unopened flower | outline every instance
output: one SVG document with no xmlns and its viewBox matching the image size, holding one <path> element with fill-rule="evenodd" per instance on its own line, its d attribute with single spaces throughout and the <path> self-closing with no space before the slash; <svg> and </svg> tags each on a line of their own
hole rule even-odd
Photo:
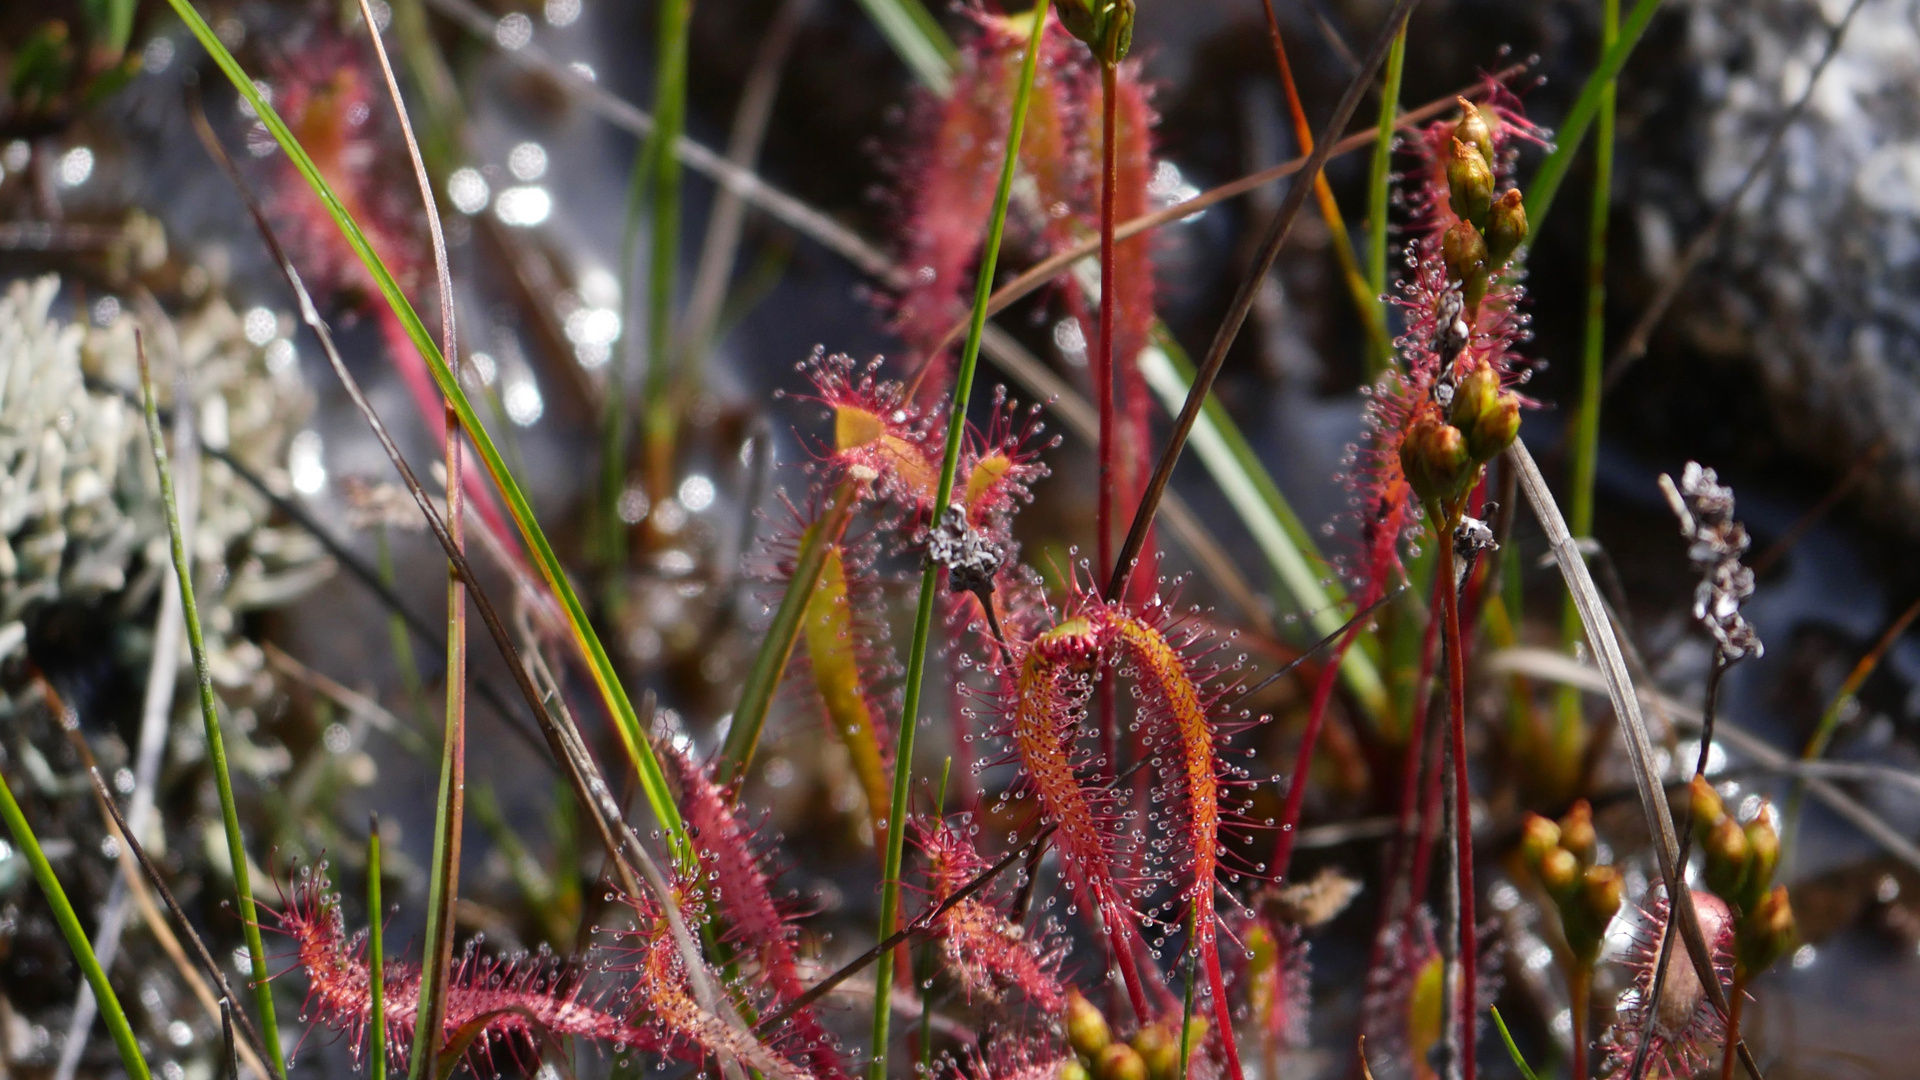
<svg viewBox="0 0 1920 1080">
<path fill-rule="evenodd" d="M 1736 953 L 1742 969 L 1749 975 L 1765 970 L 1794 947 L 1798 939 L 1797 925 L 1785 885 L 1775 885 L 1742 921 L 1736 936 Z"/>
<path fill-rule="evenodd" d="M 1522 193 L 1515 187 L 1502 193 L 1491 208 L 1485 238 L 1488 251 L 1487 264 L 1490 270 L 1497 271 L 1504 267 L 1530 233 Z"/>
</svg>

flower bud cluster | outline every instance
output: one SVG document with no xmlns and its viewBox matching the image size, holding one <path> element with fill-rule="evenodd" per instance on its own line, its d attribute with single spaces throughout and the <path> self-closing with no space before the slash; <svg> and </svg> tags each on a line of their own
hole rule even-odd
<svg viewBox="0 0 1920 1080">
<path fill-rule="evenodd" d="M 1582 799 L 1558 822 L 1529 813 L 1522 826 L 1521 852 L 1525 861 L 1554 903 L 1572 959 L 1582 968 L 1591 967 L 1598 959 L 1607 927 L 1622 906 L 1625 880 L 1615 866 L 1597 864 L 1598 846 L 1589 803 Z"/>
<path fill-rule="evenodd" d="M 1427 502 L 1450 503 L 1467 493 L 1485 463 L 1511 445 L 1517 435 L 1520 421 L 1520 398 L 1515 392 L 1502 388 L 1500 376 L 1489 360 L 1482 358 L 1450 389 L 1451 394 L 1444 420 L 1436 408 L 1417 418 L 1408 430 L 1400 448 L 1401 466 L 1414 492 Z"/>
<path fill-rule="evenodd" d="M 1180 1080 L 1181 1031 L 1177 1017 L 1146 1024 L 1127 1041 L 1116 1037 L 1101 1010 L 1076 991 L 1070 989 L 1067 1010 L 1067 1039 L 1076 1056 L 1063 1064 L 1057 1080 Z M 1203 1043 L 1210 1027 L 1205 1019 L 1195 1015 L 1188 1022 L 1188 1044 L 1194 1054 Z"/>
<path fill-rule="evenodd" d="M 1445 173 L 1449 209 L 1454 219 L 1441 235 L 1441 253 L 1451 280 L 1461 286 L 1467 323 L 1472 324 L 1477 318 L 1492 278 L 1504 268 L 1529 234 L 1522 196 L 1517 188 L 1496 192 L 1496 169 L 1498 162 L 1489 120 L 1472 102 L 1460 98 L 1462 114 L 1448 139 Z"/>
<path fill-rule="evenodd" d="M 1709 889 L 1727 902 L 1735 920 L 1735 960 L 1743 974 L 1750 975 L 1765 970 L 1795 945 L 1797 929 L 1786 886 L 1773 883 L 1781 845 L 1766 804 L 1744 825 L 1728 812 L 1718 793 L 1704 777 L 1695 776 L 1690 791 L 1695 838 L 1705 857 L 1703 880 Z"/>
</svg>

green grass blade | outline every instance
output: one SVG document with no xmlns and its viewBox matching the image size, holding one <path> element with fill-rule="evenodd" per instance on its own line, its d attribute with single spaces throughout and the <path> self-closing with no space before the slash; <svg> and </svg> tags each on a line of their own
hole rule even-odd
<svg viewBox="0 0 1920 1080">
<path fill-rule="evenodd" d="M 450 566 L 448 577 L 449 631 L 447 637 L 446 711 L 436 808 L 423 963 L 408 1074 L 411 1080 L 420 1080 L 439 1075 L 446 1014 L 446 999 L 452 967 L 453 925 L 463 841 L 466 739 L 464 710 L 465 688 L 465 630 L 460 583 Z M 458 512 L 458 495 L 449 499 L 451 511 Z M 457 519 L 448 522 L 458 543 Z M 458 492 L 455 484 L 449 483 L 449 493 Z"/>
<path fill-rule="evenodd" d="M 640 727 L 637 714 L 565 570 L 534 515 L 526 495 L 512 475 L 433 338 L 383 262 L 299 142 L 189 0 L 167 1 L 239 92 L 319 198 L 361 260 L 416 347 L 427 360 L 437 386 L 453 406 L 550 589 L 563 608 L 571 630 L 637 774 L 647 803 L 668 837 L 676 858 L 688 867 L 696 864 L 695 854 L 661 767 Z"/>
<path fill-rule="evenodd" d="M 925 87 L 944 98 L 953 87 L 951 71 L 957 51 L 952 41 L 920 0 L 859 0 L 869 17 L 901 59 Z"/>
<path fill-rule="evenodd" d="M 1366 262 L 1367 283 L 1375 297 L 1385 294 L 1388 288 L 1389 210 L 1392 148 L 1395 135 L 1394 124 L 1398 117 L 1406 47 L 1406 26 L 1403 22 L 1387 57 L 1376 139 L 1368 180 L 1368 228 Z M 1390 342 L 1385 354 L 1374 356 L 1368 370 L 1376 376 L 1394 361 Z"/>
<path fill-rule="evenodd" d="M 92 990 L 100 1015 L 104 1018 L 127 1071 L 136 1080 L 149 1080 L 150 1073 L 125 1014 L 92 948 L 87 935 L 4 777 L 0 777 L 0 811 L 18 849 L 24 854 L 74 957 Z"/>
<path fill-rule="evenodd" d="M 651 173 L 647 181 L 653 201 L 648 266 L 647 376 L 642 412 L 646 424 L 643 439 L 654 497 L 664 495 L 677 439 L 677 401 L 681 374 L 674 370 L 672 301 L 676 282 L 681 224 L 681 163 L 677 154 L 654 151 L 650 155 Z M 660 7 L 656 32 L 655 129 L 651 140 L 658 148 L 675 146 L 685 127 L 689 34 L 692 0 L 664 0 Z"/>
<path fill-rule="evenodd" d="M 146 425 L 160 486 L 194 667 L 209 758 L 216 783 L 237 899 L 237 911 L 243 926 L 263 1041 L 267 1050 L 268 1066 L 284 1077 L 285 1066 L 248 865 L 221 732 L 214 689 L 192 582 L 191 562 L 185 546 L 164 439 L 160 425 L 152 380 L 142 343 L 136 338 Z"/>
<path fill-rule="evenodd" d="M 837 487 L 823 516 L 805 530 L 799 544 L 794 572 L 749 671 L 731 720 L 716 769 L 718 780 L 723 786 L 746 774 L 762 732 L 767 712 L 798 639 L 810 601 L 833 543 L 839 538 L 858 499 L 857 482 L 847 481 Z"/>
<path fill-rule="evenodd" d="M 1589 220 L 1586 306 L 1580 393 L 1569 449 L 1568 525 L 1575 538 L 1592 536 L 1605 342 L 1606 265 L 1613 166 L 1617 80 L 1609 80 L 1601 86 L 1594 133 L 1595 178 Z M 1562 756 L 1578 755 L 1586 742 L 1579 690 L 1562 686 L 1557 697 L 1553 769 L 1571 771 L 1572 761 L 1562 764 Z M 1570 650 L 1585 637 L 1577 607 L 1569 595 L 1563 608 L 1562 643 Z M 1615 44 L 1618 34 L 1619 0 L 1604 0 L 1601 26 L 1603 54 Z"/>
<path fill-rule="evenodd" d="M 1491 1015 L 1500 1036 L 1513 1062 L 1525 1080 L 1539 1080 L 1538 1076 L 1530 1067 L 1522 1056 L 1497 1008 L 1492 1008 Z"/>
<path fill-rule="evenodd" d="M 1210 395 L 1190 437 L 1190 444 L 1259 545 L 1275 574 L 1320 637 L 1337 633 L 1345 620 L 1339 606 L 1344 598 L 1337 588 L 1321 585 L 1324 563 L 1309 534 L 1216 396 Z M 1184 371 L 1166 348 L 1163 343 L 1143 351 L 1140 358 L 1141 373 L 1169 411 L 1179 410 L 1191 387 L 1191 366 Z M 1378 669 L 1365 648 L 1349 649 L 1342 663 L 1342 677 L 1371 717 L 1378 720 L 1388 715 L 1388 694 Z"/>
<path fill-rule="evenodd" d="M 370 1003 L 369 1042 L 370 1080 L 386 1080 L 387 1073 L 384 992 L 384 955 L 383 928 L 384 908 L 382 899 L 380 826 L 377 815 L 371 815 L 367 851 L 367 908 L 369 923 L 368 952 Z"/>
<path fill-rule="evenodd" d="M 1185 967 L 1185 981 L 1178 1049 L 1178 1072 L 1174 1075 L 1180 1080 L 1187 1080 L 1191 1075 L 1191 1065 L 1193 1045 L 1193 1028 L 1197 963 L 1201 952 L 1196 913 L 1190 912 L 1188 927 L 1187 960 Z"/>
<path fill-rule="evenodd" d="M 1033 10 L 1032 31 L 1013 102 L 1004 159 L 978 271 L 969 329 L 954 382 L 942 467 L 933 507 L 944 508 L 951 500 L 966 423 L 967 409 L 977 364 L 1027 115 L 1051 0 L 1038 0 Z M 896 756 L 882 875 L 882 899 L 877 938 L 883 941 L 896 930 L 910 780 L 917 721 L 933 619 L 938 567 L 929 560 L 923 568 L 895 750 Z M 873 1031 L 869 1071 L 870 1080 L 886 1080 L 894 954 L 888 949 L 876 961 Z"/>
<path fill-rule="evenodd" d="M 1530 234 L 1538 238 L 1554 199 L 1589 128 L 1597 118 L 1605 96 L 1660 6 L 1661 0 L 1637 0 L 1612 45 L 1605 50 L 1598 66 L 1589 76 L 1573 106 L 1556 134 L 1555 148 L 1543 163 L 1526 192 L 1525 205 Z"/>
</svg>

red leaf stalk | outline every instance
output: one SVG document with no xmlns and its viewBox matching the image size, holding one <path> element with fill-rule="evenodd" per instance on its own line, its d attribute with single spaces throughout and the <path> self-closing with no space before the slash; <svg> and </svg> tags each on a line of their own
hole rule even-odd
<svg viewBox="0 0 1920 1080">
<path fill-rule="evenodd" d="M 1474 1080 L 1476 1069 L 1475 1039 L 1476 987 L 1478 959 L 1472 848 L 1470 787 L 1465 744 L 1464 665 L 1455 573 L 1455 555 L 1449 537 L 1438 537 L 1437 578 L 1442 590 L 1444 647 L 1448 669 L 1448 698 L 1457 832 L 1456 863 L 1460 895 L 1459 958 L 1461 973 L 1458 1002 L 1463 1080 Z"/>
<path fill-rule="evenodd" d="M 323 31 L 274 67 L 280 113 L 403 290 L 412 294 L 431 269 L 423 216 L 412 199 L 414 188 L 404 172 L 389 174 L 395 161 L 406 161 L 388 111 L 377 107 L 381 82 L 360 45 Z M 388 353 L 430 437 L 443 443 L 447 423 L 442 395 L 404 326 L 380 297 L 371 276 L 293 164 L 282 158 L 269 195 L 272 213 L 286 230 L 287 241 L 315 292 L 370 308 Z M 470 469 L 461 477 L 461 487 L 504 551 L 519 553 L 516 538 L 483 475 Z M 262 124 L 248 135 L 250 147 L 273 147 Z"/>
<path fill-rule="evenodd" d="M 1116 64 L 1102 64 L 1102 159 L 1099 233 L 1100 241 L 1100 298 L 1097 348 L 1092 373 L 1098 417 L 1097 542 L 1096 568 L 1104 580 L 1113 570 L 1113 512 L 1116 459 L 1114 389 L 1116 267 L 1114 250 L 1115 194 L 1117 183 L 1117 113 Z M 1107 749 L 1111 760 L 1111 717 L 1102 748 Z"/>
</svg>

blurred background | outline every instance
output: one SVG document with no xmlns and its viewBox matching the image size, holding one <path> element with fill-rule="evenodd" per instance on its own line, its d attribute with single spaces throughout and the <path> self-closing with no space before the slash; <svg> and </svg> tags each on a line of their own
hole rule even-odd
<svg viewBox="0 0 1920 1080">
<path fill-rule="evenodd" d="M 134 324 L 156 348 L 164 401 L 196 405 L 195 558 L 250 831 L 269 879 L 320 858 L 351 865 L 372 810 L 388 823 L 392 943 L 420 934 L 432 824 L 441 658 L 395 614 L 442 623 L 445 564 L 310 333 L 235 190 L 194 127 L 198 112 L 265 205 L 360 380 L 424 480 L 440 452 L 382 305 L 275 144 L 166 4 L 13 0 L 0 16 L 0 523 L 0 676 L 6 768 L 83 911 L 126 907 L 80 767 L 84 746 L 127 793 L 157 791 L 153 846 L 212 941 L 237 944 L 188 672 L 153 700 L 165 597 L 164 532 L 128 391 Z M 941 106 L 925 72 L 856 0 L 703 0 L 693 6 L 686 79 L 686 166 L 672 308 L 689 357 L 674 385 L 672 450 L 606 457 L 607 416 L 648 409 L 647 304 L 629 266 L 654 237 L 629 207 L 636 160 L 656 106 L 656 4 L 604 0 L 385 0 L 376 4 L 440 198 L 469 389 L 571 570 L 630 690 L 658 702 L 660 728 L 707 750 L 717 744 L 778 592 L 764 570 L 824 432 L 797 365 L 814 350 L 900 357 L 894 302 L 917 213 L 915 181 Z M 1920 773 L 1920 642 L 1901 621 L 1920 585 L 1920 125 L 1920 2 L 1903 0 L 1667 0 L 1622 70 L 1602 278 L 1605 373 L 1591 533 L 1658 686 L 1695 701 L 1711 654 L 1689 623 L 1690 568 L 1654 479 L 1697 459 L 1734 487 L 1760 564 L 1752 618 L 1768 651 L 1731 672 L 1720 706 L 1728 721 L 1793 758 L 1830 717 L 1827 757 Z M 1805 943 L 1754 989 L 1746 1026 L 1773 1077 L 1905 1077 L 1920 1054 L 1920 784 L 1877 778 L 1843 785 L 1882 835 L 1807 801 L 1784 867 Z M 1343 460 L 1361 435 L 1367 345 L 1324 221 L 1309 206 L 1228 356 L 1218 397 L 1309 532 L 1344 528 Z M 324 166 L 354 178 L 352 208 L 435 329 L 426 221 L 357 5 L 221 0 L 196 6 Z M 459 924 L 497 949 L 570 946 L 600 906 L 570 805 L 491 645 L 476 635 L 471 820 Z M 1166 206 L 1301 154 L 1258 0 L 1140 0 L 1133 50 L 1154 111 L 1152 199 Z M 1401 102 L 1411 109 L 1502 71 L 1534 123 L 1557 128 L 1601 55 L 1600 0 L 1427 0 L 1412 14 Z M 846 756 L 784 697 L 748 791 L 786 843 L 778 862 L 830 957 L 872 925 L 877 875 Z M 103 1034 L 69 1052 L 78 976 L 16 852 L 0 855 L 0 1057 L 19 1076 L 112 1075 L 119 1066 Z M 1588 331 L 1590 151 L 1579 157 L 1527 265 L 1537 373 L 1521 434 L 1551 479 L 1563 481 Z M 1178 344 L 1204 350 L 1286 189 L 1283 181 L 1219 203 L 1154 234 L 1157 312 Z M 1240 598 L 1202 571 L 1183 594 L 1247 634 L 1262 662 L 1294 654 L 1315 636 L 1216 478 L 1188 460 L 1174 488 L 1242 577 Z M 1376 0 L 1279 0 L 1276 9 L 1307 118 L 1322 124 L 1390 6 Z M 212 1075 L 214 1031 L 151 936 L 134 927 L 113 970 L 169 1080 Z M 1508 940 L 1503 1008 L 1536 1061 L 1566 1037 L 1564 1007 L 1521 891 L 1502 883 L 1497 840 L 1482 873 Z M 1376 898 L 1364 897 L 1315 938 L 1315 1038 L 1298 1075 L 1345 1075 Z M 1068 565 L 1092 538 L 1091 444 L 1051 417 L 1063 440 L 1019 525 L 1030 561 Z M 1084 394 L 1087 340 L 1054 287 L 1022 299 L 996 320 L 1016 350 Z M 1525 514 L 1511 539 L 1524 589 L 1519 641 L 1559 648 L 1562 591 Z M 1599 771 L 1589 794 L 1625 858 L 1646 843 L 1622 774 Z M 1382 807 L 1366 779 L 1314 793 L 1309 823 L 1376 822 Z M 1369 154 L 1336 156 L 1326 173 L 1354 236 L 1365 237 Z M 1496 746 L 1476 773 L 1496 836 L 1528 800 Z M 1788 801 L 1788 775 L 1734 752 L 1714 767 L 1739 790 Z M 1303 856 L 1372 883 L 1381 857 L 1364 837 Z M 1262 754 L 1282 763 L 1304 695 L 1284 682 L 1259 703 L 1281 720 Z M 911 558 L 887 553 L 884 599 L 897 641 L 912 603 Z M 346 1049 L 316 1031 L 296 1071 L 343 1072 Z M 1013 228 L 1003 278 L 1049 252 L 1040 230 Z M 490 550 L 480 563 L 503 597 L 529 568 L 516 553 Z M 1051 397 L 988 354 L 981 379 L 1027 401 Z M 996 7 L 931 12 L 963 48 Z M 1194 571 L 1193 553 L 1170 541 L 1166 573 Z M 955 748 L 952 725 L 935 725 L 930 761 Z M 1524 184 L 1547 151 L 1530 146 L 1517 164 Z"/>
</svg>

